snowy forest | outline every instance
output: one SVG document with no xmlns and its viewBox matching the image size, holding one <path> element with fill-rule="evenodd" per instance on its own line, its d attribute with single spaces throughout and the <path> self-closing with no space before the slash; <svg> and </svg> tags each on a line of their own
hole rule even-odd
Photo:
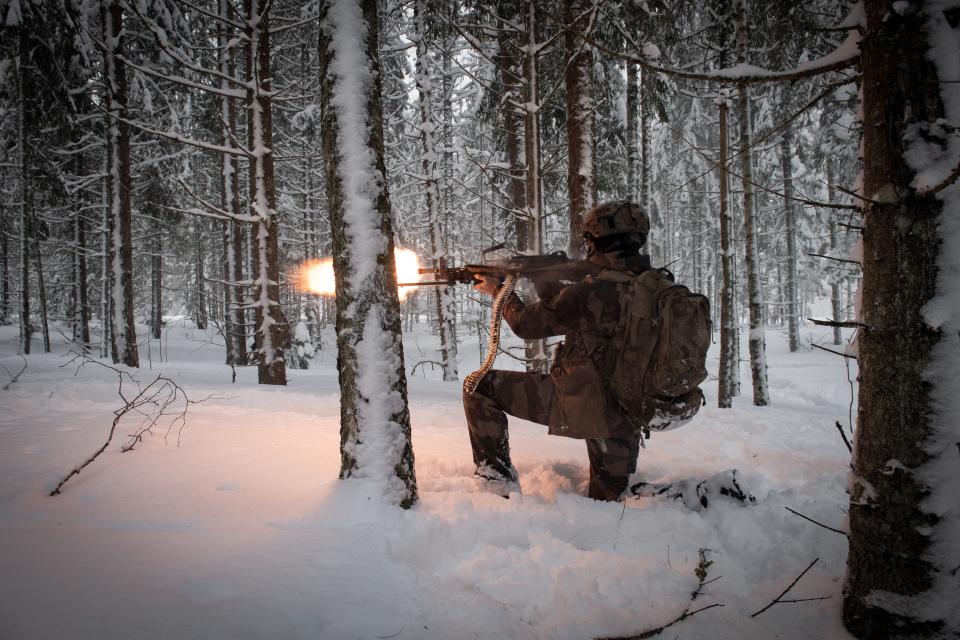
<svg viewBox="0 0 960 640">
<path fill-rule="evenodd" d="M 960 212 L 960 0 L 490 0 L 0 0 L 0 638 L 23 638 L 960 638 Z M 460 383 L 488 357 L 498 368 L 547 374 L 559 338 L 523 339 L 502 326 L 490 300 L 467 286 L 437 281 L 447 266 L 482 263 L 492 255 L 585 257 L 583 215 L 599 203 L 634 201 L 649 214 L 649 260 L 710 301 L 713 336 L 702 410 L 688 426 L 644 441 L 633 480 L 692 486 L 736 469 L 749 501 L 656 494 L 604 503 L 587 499 L 584 444 L 511 419 L 511 445 L 523 490 L 505 499 L 475 489 Z M 537 292 L 520 282 L 520 296 L 533 302 Z"/>
</svg>

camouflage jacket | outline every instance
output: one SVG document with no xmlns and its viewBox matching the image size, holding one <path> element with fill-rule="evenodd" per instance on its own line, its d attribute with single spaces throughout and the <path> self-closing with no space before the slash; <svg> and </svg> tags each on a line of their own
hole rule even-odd
<svg viewBox="0 0 960 640">
<path fill-rule="evenodd" d="M 550 433 L 577 438 L 630 437 L 635 429 L 625 418 L 617 400 L 610 395 L 607 380 L 612 371 L 613 360 L 612 341 L 621 316 L 620 296 L 617 283 L 589 276 L 585 280 L 563 287 L 556 294 L 527 305 L 514 293 L 506 303 L 503 316 L 516 335 L 527 340 L 563 335 L 565 339 L 557 350 L 551 372 L 562 416 L 558 424 L 550 424 Z M 644 255 L 623 259 L 612 259 L 604 254 L 588 259 L 597 265 L 597 272 L 606 269 L 639 273 L 650 268 L 649 256 Z"/>
</svg>

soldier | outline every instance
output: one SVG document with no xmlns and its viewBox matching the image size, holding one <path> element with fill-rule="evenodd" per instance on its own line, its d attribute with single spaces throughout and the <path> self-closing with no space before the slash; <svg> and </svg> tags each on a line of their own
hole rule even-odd
<svg viewBox="0 0 960 640">
<path fill-rule="evenodd" d="M 474 393 L 463 397 L 477 477 L 491 491 L 507 497 L 510 491 L 519 489 L 518 476 L 510 458 L 506 414 L 548 426 L 548 433 L 586 440 L 590 467 L 589 498 L 601 500 L 619 500 L 635 468 L 641 439 L 632 416 L 627 415 L 606 387 L 613 365 L 612 339 L 620 319 L 621 303 L 615 281 L 591 276 L 546 294 L 535 304 L 525 304 L 514 294 L 508 299 L 502 315 L 516 335 L 527 340 L 565 335 L 565 342 L 558 348 L 550 375 L 493 369 L 480 381 Z M 622 200 L 598 205 L 584 216 L 584 239 L 589 261 L 601 269 L 637 274 L 651 268 L 649 256 L 640 253 L 650 228 L 649 217 L 639 205 Z M 496 278 L 481 276 L 475 290 L 494 296 L 500 284 Z"/>
</svg>

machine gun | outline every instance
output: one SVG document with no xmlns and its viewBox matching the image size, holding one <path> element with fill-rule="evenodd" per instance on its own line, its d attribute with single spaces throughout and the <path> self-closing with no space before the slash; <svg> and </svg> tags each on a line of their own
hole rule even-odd
<svg viewBox="0 0 960 640">
<path fill-rule="evenodd" d="M 486 255 L 504 247 L 500 244 L 482 251 L 482 262 L 457 266 L 450 266 L 444 258 L 440 258 L 434 266 L 417 270 L 422 275 L 426 275 L 431 279 L 418 282 L 402 283 L 398 286 L 445 286 L 455 284 L 476 284 L 481 276 L 494 277 L 505 283 L 509 278 L 530 280 L 540 297 L 549 297 L 566 283 L 576 282 L 587 276 L 598 272 L 596 265 L 584 260 L 572 260 L 562 251 L 540 255 L 515 255 L 501 259 L 487 260 Z"/>
<path fill-rule="evenodd" d="M 520 278 L 531 280 L 539 297 L 550 297 L 567 283 L 575 282 L 599 271 L 597 266 L 585 260 L 571 260 L 563 251 L 542 255 L 516 255 L 503 259 L 487 260 L 486 255 L 504 247 L 501 243 L 482 252 L 482 263 L 449 266 L 444 258 L 440 258 L 434 267 L 418 269 L 420 274 L 430 276 L 432 280 L 401 284 L 398 286 L 425 286 L 436 285 L 445 286 L 457 283 L 472 284 L 479 282 L 479 275 L 499 278 L 502 284 L 495 297 L 491 316 L 490 337 L 487 354 L 480 368 L 464 378 L 464 390 L 468 395 L 473 393 L 483 376 L 491 369 L 499 348 L 500 330 L 504 306 Z"/>
</svg>

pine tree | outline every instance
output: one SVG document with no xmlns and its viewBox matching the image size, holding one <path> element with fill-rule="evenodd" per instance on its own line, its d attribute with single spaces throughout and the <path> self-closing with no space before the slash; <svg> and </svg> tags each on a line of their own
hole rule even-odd
<svg viewBox="0 0 960 640">
<path fill-rule="evenodd" d="M 341 394 L 341 478 L 365 478 L 388 501 L 408 508 L 418 499 L 412 450 L 395 267 L 393 229 L 385 176 L 375 0 L 322 0 L 320 4 L 320 42 L 323 157 L 325 162 L 327 198 L 330 210 L 336 283 L 338 366 Z"/>
</svg>

